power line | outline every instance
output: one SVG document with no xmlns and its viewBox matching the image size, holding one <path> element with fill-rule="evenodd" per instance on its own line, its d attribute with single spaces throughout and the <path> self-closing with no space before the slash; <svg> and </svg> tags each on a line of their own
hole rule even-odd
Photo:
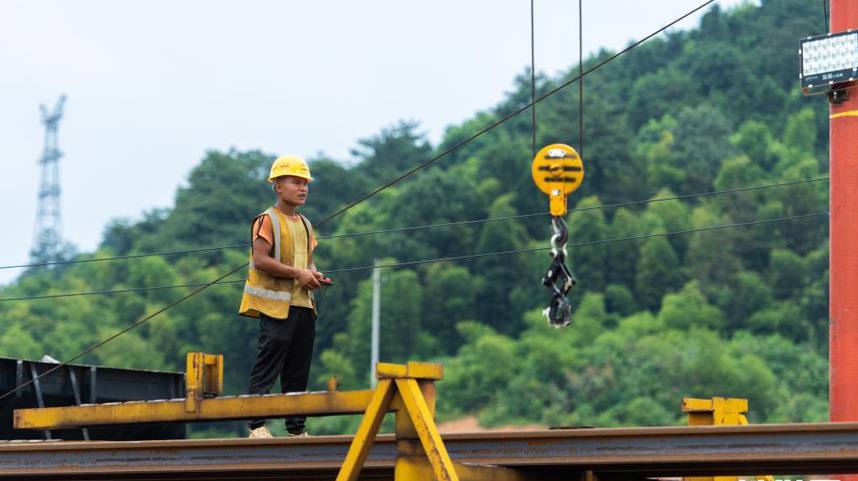
<svg viewBox="0 0 858 481">
<path fill-rule="evenodd" d="M 149 320 L 213 285 L 218 283 L 225 278 L 246 266 L 246 264 L 242 264 L 210 282 L 204 284 L 194 291 L 184 296 L 164 307 L 150 314 L 127 327 L 117 332 L 67 360 L 51 368 L 43 373 L 5 393 L 0 396 L 0 400 L 5 398 L 31 384 L 37 380 L 69 364 L 118 337 L 138 327 Z"/>
<path fill-rule="evenodd" d="M 829 180 L 828 176 L 809 179 L 794 180 L 775 183 L 754 185 L 666 197 L 659 197 L 639 200 L 569 209 L 569 214 L 594 210 L 603 210 L 662 202 L 713 196 L 750 191 L 820 182 Z M 435 228 L 475 224 L 497 221 L 510 220 L 551 215 L 548 211 L 460 221 L 385 229 L 354 233 L 339 234 L 318 238 L 321 239 L 333 239 L 343 237 L 353 237 L 412 231 Z"/>
<path fill-rule="evenodd" d="M 116 338 L 132 330 L 158 315 L 213 285 L 230 284 L 244 282 L 244 280 L 224 281 L 222 280 L 248 265 L 242 264 L 219 277 L 213 281 L 204 284 L 196 290 L 145 317 L 126 328 L 121 330 L 93 346 L 34 378 L 1 395 L 0 400 L 20 390 L 46 375 L 63 367 Z M 644 239 L 654 237 L 669 236 L 700 232 L 766 224 L 791 220 L 796 220 L 829 215 L 828 211 L 809 214 L 788 216 L 779 218 L 720 225 L 660 233 L 654 233 L 622 238 L 606 239 L 570 244 L 567 247 L 576 247 Z M 540 248 L 522 249 L 465 255 L 403 262 L 390 264 L 345 268 L 328 271 L 332 273 L 367 270 L 375 268 L 390 268 L 410 266 L 429 263 L 465 260 L 491 256 L 510 255 L 551 250 L 549 246 Z M 139 288 L 136 290 L 148 290 L 187 286 L 157 286 L 148 288 Z M 74 293 L 65 296 L 80 295 L 88 295 L 80 293 Z M 13 299 L 2 299 L 1 302 Z"/>
<path fill-rule="evenodd" d="M 163 256 L 178 255 L 222 250 L 236 248 L 247 248 L 251 244 L 236 244 L 220 246 L 158 252 L 152 253 L 136 254 L 117 256 L 82 259 L 78 259 L 63 261 L 57 261 L 37 263 L 0 266 L 0 270 L 19 268 L 25 268 L 44 267 L 56 265 L 67 265 L 72 264 L 134 259 L 157 256 Z"/>
<path fill-rule="evenodd" d="M 17 392 L 31 384 L 35 381 L 65 366 L 118 337 L 134 329 L 163 312 L 173 307 L 213 285 L 232 284 L 245 281 L 222 281 L 247 265 L 242 264 L 208 283 L 202 284 L 201 287 L 116 333 L 32 379 L 1 395 L 1 400 Z M 796 220 L 829 215 L 828 211 L 809 214 L 788 216 L 779 218 L 720 225 L 660 233 L 654 233 L 622 238 L 607 239 L 570 244 L 567 247 L 576 247 L 643 239 L 647 238 L 676 235 L 766 224 L 791 220 Z M 551 250 L 549 246 L 540 248 L 522 249 L 492 252 L 404 262 L 389 264 L 346 268 L 328 271 L 330 273 L 366 270 L 370 270 L 374 268 L 391 268 L 438 262 L 465 260 L 491 256 L 510 255 Z M 147 289 L 181 287 L 186 286 L 159 286 Z"/>
<path fill-rule="evenodd" d="M 351 203 L 325 218 L 315 225 L 318 227 L 338 216 L 360 203 L 376 195 L 387 188 L 403 180 L 464 146 L 484 134 L 511 119 L 520 113 L 552 96 L 558 92 L 633 49 L 712 3 L 716 0 L 708 0 L 694 9 L 653 32 L 591 68 L 548 92 L 530 103 L 496 121 L 429 160 L 415 167 L 363 197 Z M 154 253 L 86 259 L 0 266 L 0 270 L 18 268 L 46 267 L 47 266 L 141 258 L 146 257 L 185 254 L 219 250 L 233 248 L 248 248 L 249 244 L 236 245 L 180 250 Z M 438 226 L 456 225 L 460 223 L 446 223 L 433 226 L 418 226 L 399 229 L 384 230 L 367 233 L 344 234 L 328 236 L 328 239 L 407 230 L 414 230 Z M 542 214 L 526 214 L 521 217 L 530 217 Z M 465 221 L 460 224 L 474 223 L 470 221 Z M 638 201 L 628 205 L 642 202 Z M 579 71 L 584 67 L 579 66 Z"/>
<path fill-rule="evenodd" d="M 682 200 L 700 197 L 721 195 L 747 191 L 759 190 L 825 181 L 829 180 L 828 176 L 809 179 L 794 180 L 775 183 L 747 186 L 667 197 L 662 197 L 570 209 L 570 213 L 593 210 L 610 209 L 668 201 Z M 549 215 L 548 211 L 532 213 L 494 217 L 412 226 L 407 226 L 395 228 L 320 236 L 318 240 L 328 240 L 406 232 L 436 228 L 478 224 L 489 222 L 519 219 Z M 179 255 L 239 248 L 250 248 L 250 243 L 219 246 L 138 254 L 52 262 L 0 266 L 0 270 L 16 268 L 26 268 L 108 261 L 128 260 L 149 257 Z"/>
<path fill-rule="evenodd" d="M 769 219 L 711 226 L 660 233 L 645 234 L 629 237 L 604 239 L 568 244 L 568 248 L 644 239 L 654 237 L 668 236 L 765 224 L 828 215 L 827 211 L 814 213 L 798 215 Z M 106 295 L 167 289 L 182 288 L 229 284 L 245 283 L 245 279 L 224 281 L 226 274 L 213 283 L 197 283 L 139 287 L 113 290 L 50 294 L 46 295 L 0 299 L 0 302 L 23 301 L 83 296 Z M 523 249 L 482 253 L 439 258 L 408 261 L 377 266 L 382 268 L 404 267 L 422 264 L 449 261 L 464 260 L 492 256 L 544 251 L 549 250 L 549 246 L 539 248 Z M 368 270 L 372 270 L 375 266 L 370 265 L 326 270 L 326 274 L 332 274 Z M 230 274 L 234 273 L 244 266 L 231 270 Z"/>
<path fill-rule="evenodd" d="M 0 302 L 4 302 L 48 299 L 85 296 L 108 295 L 159 290 L 179 288 L 208 286 L 210 283 L 190 283 L 186 284 L 180 284 L 156 286 L 147 286 L 131 288 L 116 289 L 112 290 L 90 291 L 67 293 L 50 294 L 34 296 L 26 296 L 11 298 L 6 298 L 0 299 Z M 219 282 L 216 284 L 222 284 L 226 282 Z M 239 281 L 244 283 L 244 280 Z"/>
<path fill-rule="evenodd" d="M 472 141 L 509 120 L 540 102 L 552 96 L 561 90 L 623 55 L 714 2 L 716 0 L 708 0 L 699 6 L 648 35 L 592 67 L 576 77 L 567 81 L 531 102 L 504 116 L 462 141 L 449 148 L 427 161 L 416 166 L 378 188 L 343 207 L 321 221 L 316 225 L 320 226 L 335 218 L 348 210 L 431 165 L 449 154 L 458 150 Z"/>
<path fill-rule="evenodd" d="M 483 129 L 478 133 L 444 152 L 440 155 L 398 177 L 380 188 L 340 209 L 320 222 L 319 226 L 340 215 L 353 207 L 426 167 L 430 165 L 445 155 L 461 147 L 522 111 L 520 108 L 518 111 L 487 128 Z M 667 25 L 602 62 L 583 74 L 579 78 L 597 69 L 634 48 L 699 10 L 714 2 L 716 0 L 708 0 L 693 10 Z M 200 288 L 177 301 L 166 308 L 162 309 L 134 324 L 132 328 L 141 324 L 170 308 L 193 296 L 212 285 L 213 283 Z M 123 334 L 128 331 L 122 331 L 73 358 L 73 360 Z M 542 100 L 552 95 L 567 85 L 574 83 L 575 78 L 533 102 L 533 105 Z M 26 383 L 0 397 L 1 400 L 10 394 L 19 391 Z M 221 279 L 246 266 L 248 262 L 230 272 L 219 278 Z M 66 362 L 48 371 L 51 372 L 66 364 Z M 44 374 L 27 382 L 31 383 L 43 376 Z"/>
<path fill-rule="evenodd" d="M 567 247 L 577 247 L 645 239 L 655 237 L 669 236 L 734 228 L 758 225 L 823 216 L 828 216 L 828 210 L 809 214 L 796 215 L 777 218 L 718 225 L 659 233 L 644 234 L 630 237 L 604 239 L 567 244 Z M 440 258 L 411 261 L 382 265 L 376 267 L 384 268 L 404 267 L 429 263 L 464 260 L 491 256 L 548 251 L 552 247 L 542 247 L 538 248 L 521 249 L 464 255 Z M 342 272 L 369 270 L 375 266 L 362 266 L 360 267 L 345 268 L 325 271 L 330 274 Z"/>
<path fill-rule="evenodd" d="M 830 32 L 829 21 L 829 17 L 827 3 L 826 5 L 826 0 L 822 0 L 822 4 L 824 17 L 826 32 Z"/>
</svg>

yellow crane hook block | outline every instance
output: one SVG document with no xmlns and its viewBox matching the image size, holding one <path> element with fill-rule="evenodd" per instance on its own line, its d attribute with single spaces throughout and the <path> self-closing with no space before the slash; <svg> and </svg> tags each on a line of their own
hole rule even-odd
<svg viewBox="0 0 858 481">
<path fill-rule="evenodd" d="M 551 252 L 552 262 L 542 279 L 542 283 L 551 293 L 550 305 L 544 311 L 550 326 L 557 328 L 568 325 L 571 321 L 572 307 L 566 297 L 576 282 L 575 277 L 565 264 L 567 254 L 566 247 L 569 235 L 565 217 L 567 210 L 567 195 L 575 190 L 581 185 L 584 175 L 583 163 L 578 153 L 570 146 L 558 143 L 549 145 L 541 149 L 534 157 L 531 169 L 533 181 L 540 190 L 549 195 L 553 234 L 551 238 Z"/>
<path fill-rule="evenodd" d="M 566 196 L 579 188 L 584 178 L 583 162 L 576 150 L 567 145 L 558 143 L 549 145 L 541 149 L 534 158 L 532 164 L 532 178 L 537 187 L 550 198 L 550 210 L 552 216 L 565 216 L 567 209 Z"/>
</svg>

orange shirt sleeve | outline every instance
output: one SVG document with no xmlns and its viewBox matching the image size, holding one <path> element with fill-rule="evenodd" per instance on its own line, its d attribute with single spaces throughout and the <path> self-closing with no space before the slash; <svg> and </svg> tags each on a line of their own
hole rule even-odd
<svg viewBox="0 0 858 481">
<path fill-rule="evenodd" d="M 255 220 L 252 230 L 253 231 L 252 240 L 254 241 L 259 238 L 266 240 L 270 245 L 274 246 L 274 241 L 273 230 L 271 220 L 268 215 L 262 215 Z"/>
</svg>

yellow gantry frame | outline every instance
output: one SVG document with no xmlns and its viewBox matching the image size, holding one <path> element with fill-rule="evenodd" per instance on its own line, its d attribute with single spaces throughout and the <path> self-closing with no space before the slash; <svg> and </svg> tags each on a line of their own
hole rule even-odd
<svg viewBox="0 0 858 481">
<path fill-rule="evenodd" d="M 195 412 L 198 408 L 199 401 L 207 397 L 217 396 L 223 394 L 223 354 L 210 354 L 199 352 L 187 353 L 186 360 L 186 412 Z"/>
<path fill-rule="evenodd" d="M 688 413 L 688 425 L 693 426 L 718 425 L 749 425 L 748 421 L 745 415 L 749 409 L 748 399 L 735 398 L 714 397 L 710 399 L 682 398 L 682 411 Z M 736 481 L 747 478 L 717 476 L 719 477 L 690 477 L 682 478 L 686 481 Z M 759 481 L 774 481 L 773 476 L 763 475 L 750 477 Z"/>
<path fill-rule="evenodd" d="M 395 464 L 395 481 L 405 481 L 434 479 L 438 481 L 526 481 L 531 478 L 525 473 L 511 468 L 453 463 L 438 432 L 434 419 L 435 405 L 435 381 L 443 378 L 443 367 L 439 364 L 410 362 L 406 365 L 379 363 L 376 370 L 379 381 L 375 390 L 337 392 L 333 382 L 327 392 L 241 396 L 210 398 L 214 394 L 221 392 L 223 384 L 223 356 L 190 352 L 187 361 L 187 399 L 99 404 L 77 406 L 16 410 L 14 414 L 15 429 L 54 429 L 98 425 L 152 422 L 171 422 L 278 417 L 293 415 L 315 416 L 347 414 L 365 414 L 337 477 L 338 481 L 355 481 L 366 460 L 384 417 L 389 412 L 394 412 L 397 453 Z"/>
</svg>

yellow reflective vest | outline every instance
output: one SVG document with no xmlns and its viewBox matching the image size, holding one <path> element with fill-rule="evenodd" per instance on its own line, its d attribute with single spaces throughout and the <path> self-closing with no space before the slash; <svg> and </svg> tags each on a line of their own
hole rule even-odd
<svg viewBox="0 0 858 481">
<path fill-rule="evenodd" d="M 240 316 L 259 317 L 261 313 L 276 319 L 286 319 L 289 314 L 294 283 L 294 279 L 275 278 L 255 268 L 253 260 L 253 253 L 251 249 L 248 276 L 246 281 L 239 311 Z M 294 265 L 294 254 L 292 237 L 285 223 L 281 223 L 273 206 L 255 218 L 251 226 L 251 230 L 257 219 L 267 214 L 271 221 L 274 240 L 273 258 L 277 261 L 289 265 Z M 308 266 L 312 263 L 312 247 L 313 231 L 312 226 L 304 216 L 299 214 L 301 220 L 307 233 Z M 315 305 L 311 292 L 310 297 L 315 312 Z M 253 239 L 253 233 L 251 233 L 251 244 Z"/>
</svg>

